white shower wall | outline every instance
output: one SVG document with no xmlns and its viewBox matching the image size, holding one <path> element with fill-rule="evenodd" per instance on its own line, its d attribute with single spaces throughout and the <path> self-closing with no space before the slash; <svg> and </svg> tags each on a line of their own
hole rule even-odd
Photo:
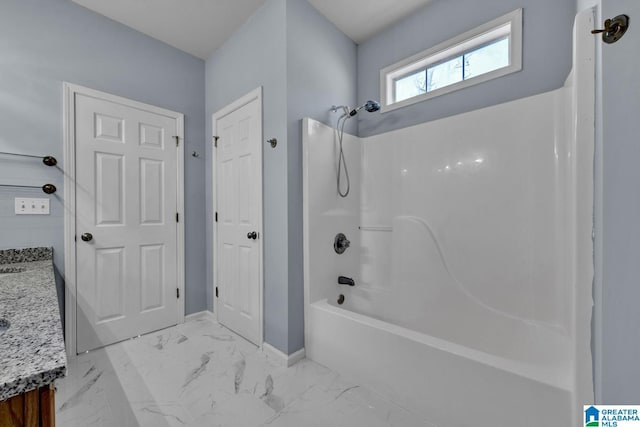
<svg viewBox="0 0 640 427">
<path fill-rule="evenodd" d="M 448 304 L 450 320 L 462 321 L 456 309 L 464 299 L 504 316 L 533 321 L 565 332 L 569 329 L 567 310 L 570 306 L 570 287 L 565 286 L 567 263 L 559 262 L 565 254 L 563 230 L 567 229 L 564 196 L 567 191 L 567 160 L 570 155 L 569 142 L 563 133 L 568 121 L 565 90 L 560 90 L 380 135 L 362 139 L 361 216 L 361 279 L 358 290 L 385 293 L 385 304 L 377 310 L 383 319 L 405 324 L 421 312 L 440 309 L 444 303 Z"/>
<path fill-rule="evenodd" d="M 305 218 L 313 226 L 309 231 L 307 278 L 324 285 L 308 287 L 307 303 L 346 295 L 345 308 L 491 354 L 517 360 L 557 358 L 566 361 L 570 359 L 574 294 L 572 283 L 574 247 L 571 231 L 576 222 L 572 200 L 576 194 L 574 155 L 574 138 L 569 136 L 575 114 L 571 96 L 573 89 L 570 83 L 563 89 L 367 138 L 359 138 L 345 134 L 344 145 L 352 188 L 347 198 L 338 197 L 336 186 L 338 143 L 336 130 L 308 118 L 302 125 L 309 141 L 303 167 L 309 187 L 305 193 Z M 334 235 L 344 232 L 353 244 L 342 256 L 335 253 L 332 247 Z M 357 284 L 353 288 L 336 284 L 338 275 L 353 277 Z M 520 345 L 503 344 L 522 341 Z"/>
<path fill-rule="evenodd" d="M 337 174 L 338 142 L 336 130 L 312 119 L 303 119 L 304 138 L 312 138 L 319 143 L 307 144 L 303 159 L 303 177 L 307 187 L 303 194 L 303 214 L 306 224 L 314 224 L 307 237 L 315 242 L 306 249 L 305 257 L 315 260 L 305 270 L 305 282 L 309 283 L 311 277 L 324 285 L 305 290 L 305 310 L 309 302 L 324 299 L 337 299 L 337 279 L 339 275 L 357 278 L 360 264 L 358 228 L 360 220 L 360 202 L 361 146 L 359 138 L 345 133 L 343 143 L 344 152 L 350 178 L 350 191 L 347 198 L 341 198 L 337 191 Z M 334 238 L 339 233 L 344 233 L 353 244 L 343 255 L 336 254 L 333 249 Z M 343 192 L 346 187 L 343 175 Z"/>
<path fill-rule="evenodd" d="M 563 89 L 367 138 L 345 135 L 344 145 L 352 189 L 347 198 L 338 197 L 336 186 L 338 147 L 336 130 L 307 118 L 302 127 L 307 138 L 304 170 L 306 175 L 305 214 L 308 223 L 307 268 L 307 286 L 307 304 L 326 299 L 333 305 L 341 293 L 346 297 L 343 308 L 495 356 L 539 366 L 541 375 L 567 384 L 571 381 L 566 367 L 572 360 L 574 293 L 572 282 L 574 248 L 571 231 L 576 223 L 572 201 L 576 193 L 574 156 L 576 139 L 569 136 L 574 111 L 572 101 L 573 88 L 570 83 Z M 353 244 L 342 256 L 335 253 L 332 247 L 334 235 L 344 232 Z M 355 278 L 355 288 L 336 284 L 339 275 Z"/>
</svg>

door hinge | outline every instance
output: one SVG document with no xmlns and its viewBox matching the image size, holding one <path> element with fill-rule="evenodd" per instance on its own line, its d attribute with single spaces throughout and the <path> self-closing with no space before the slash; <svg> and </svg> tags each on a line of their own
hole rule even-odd
<svg viewBox="0 0 640 427">
<path fill-rule="evenodd" d="M 217 224 L 218 220 L 218 212 L 215 212 L 215 221 Z"/>
<path fill-rule="evenodd" d="M 176 147 L 179 147 L 179 141 L 180 137 L 178 136 L 174 136 L 174 137 L 176 141 Z"/>
<path fill-rule="evenodd" d="M 179 213 L 176 213 L 176 222 L 180 223 L 179 222 Z"/>
<path fill-rule="evenodd" d="M 218 141 L 220 137 L 218 136 L 213 136 L 214 142 L 214 146 L 216 149 L 218 145 Z"/>
<path fill-rule="evenodd" d="M 216 298 L 219 296 L 218 287 L 216 287 L 215 290 L 215 294 Z"/>
<path fill-rule="evenodd" d="M 176 288 L 176 291 L 177 299 L 181 298 L 180 297 L 180 289 L 178 288 Z"/>
</svg>

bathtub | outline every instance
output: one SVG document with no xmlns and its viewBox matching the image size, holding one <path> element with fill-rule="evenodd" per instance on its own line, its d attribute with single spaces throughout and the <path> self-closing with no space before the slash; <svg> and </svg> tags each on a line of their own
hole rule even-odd
<svg viewBox="0 0 640 427">
<path fill-rule="evenodd" d="M 358 381 L 437 427 L 498 426 L 578 426 L 584 404 L 593 403 L 591 328 L 593 265 L 592 218 L 593 208 L 594 40 L 589 31 L 594 25 L 593 10 L 580 12 L 575 18 L 573 69 L 563 89 L 367 138 L 345 135 L 343 143 L 351 178 L 351 194 L 343 199 L 336 194 L 337 137 L 333 129 L 312 119 L 303 119 L 303 175 L 305 348 L 307 357 Z M 333 237 L 344 232 L 352 245 L 343 255 L 333 252 Z M 336 284 L 341 275 L 355 278 L 355 287 Z"/>
<path fill-rule="evenodd" d="M 306 343 L 306 356 L 339 372 L 355 377 L 364 385 L 384 395 L 395 403 L 420 415 L 437 427 L 496 426 L 536 426 L 543 425 L 563 427 L 576 425 L 570 421 L 568 408 L 572 407 L 570 373 L 559 364 L 539 364 L 496 356 L 337 307 L 325 300 L 312 303 L 307 311 L 309 326 L 306 332 L 314 337 Z M 537 408 L 544 408 L 544 423 L 540 418 L 527 416 Z"/>
</svg>

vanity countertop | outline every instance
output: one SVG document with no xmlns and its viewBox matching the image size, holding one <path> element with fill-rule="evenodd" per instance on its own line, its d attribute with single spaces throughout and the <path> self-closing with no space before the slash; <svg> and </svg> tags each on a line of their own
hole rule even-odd
<svg viewBox="0 0 640 427">
<path fill-rule="evenodd" d="M 0 401 L 48 385 L 65 375 L 67 362 L 53 269 L 52 248 L 33 248 L 18 250 L 0 250 L 0 318 L 9 321 L 9 328 L 4 332 L 0 332 Z"/>
</svg>

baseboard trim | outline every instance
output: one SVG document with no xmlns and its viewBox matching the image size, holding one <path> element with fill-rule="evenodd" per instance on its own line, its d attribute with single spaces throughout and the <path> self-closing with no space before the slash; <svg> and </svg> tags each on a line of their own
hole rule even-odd
<svg viewBox="0 0 640 427">
<path fill-rule="evenodd" d="M 262 347 L 263 351 L 268 358 L 282 366 L 288 367 L 292 366 L 301 360 L 305 358 L 305 349 L 303 348 L 290 355 L 288 355 L 276 348 L 265 342 Z"/>
<path fill-rule="evenodd" d="M 203 311 L 194 313 L 185 316 L 185 322 L 189 321 L 193 321 L 202 318 L 208 318 L 215 319 L 214 316 L 213 312 L 206 310 Z"/>
</svg>

